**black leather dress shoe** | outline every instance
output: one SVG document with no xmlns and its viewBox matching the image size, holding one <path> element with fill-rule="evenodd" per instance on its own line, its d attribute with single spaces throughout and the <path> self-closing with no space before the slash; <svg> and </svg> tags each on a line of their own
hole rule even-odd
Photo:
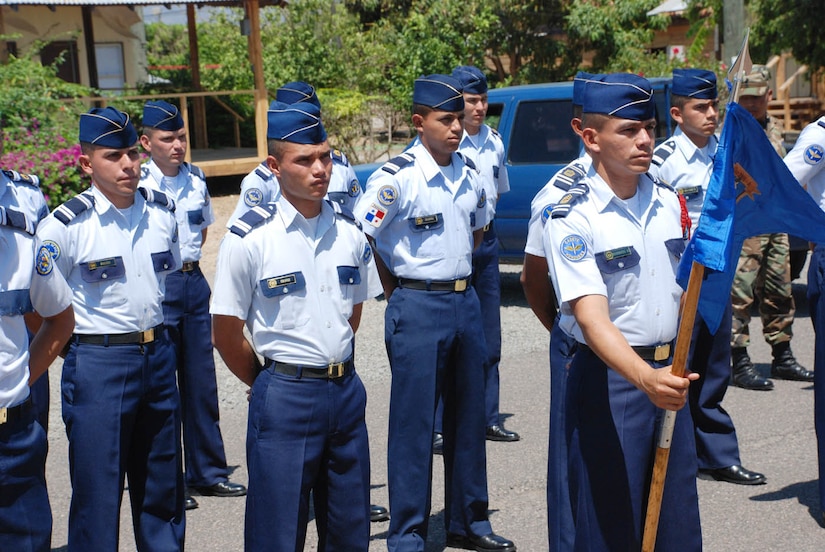
<svg viewBox="0 0 825 552">
<path fill-rule="evenodd" d="M 493 533 L 482 536 L 468 536 L 452 533 L 447 533 L 446 546 L 452 548 L 458 548 L 480 552 L 516 552 L 516 547 L 513 542 Z"/>
<path fill-rule="evenodd" d="M 491 441 L 510 442 L 518 441 L 520 437 L 518 433 L 505 429 L 503 425 L 494 425 L 486 427 L 486 439 Z"/>
<path fill-rule="evenodd" d="M 766 483 L 766 477 L 760 473 L 751 471 L 740 465 L 733 465 L 728 467 L 715 469 L 704 469 L 700 470 L 700 475 L 703 474 L 718 481 L 723 481 L 735 484 L 744 485 L 760 485 Z"/>
<path fill-rule="evenodd" d="M 184 501 L 185 510 L 192 510 L 197 509 L 199 505 L 196 500 L 192 497 L 187 489 L 185 493 L 185 503 Z"/>
<path fill-rule="evenodd" d="M 388 511 L 385 507 L 378 505 L 371 504 L 370 507 L 370 522 L 380 522 L 389 520 L 390 516 Z"/>
<path fill-rule="evenodd" d="M 433 450 L 433 454 L 439 455 L 443 455 L 443 434 L 437 432 L 433 434 L 433 444 L 432 448 Z"/>
<path fill-rule="evenodd" d="M 200 494 L 205 496 L 228 497 L 237 497 L 247 495 L 247 488 L 243 485 L 226 481 L 214 484 L 210 486 L 202 487 L 194 487 Z"/>
</svg>

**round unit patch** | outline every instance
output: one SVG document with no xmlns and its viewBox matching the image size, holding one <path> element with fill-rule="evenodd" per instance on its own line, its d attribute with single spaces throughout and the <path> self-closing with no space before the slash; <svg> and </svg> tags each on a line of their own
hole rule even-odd
<svg viewBox="0 0 825 552">
<path fill-rule="evenodd" d="M 263 198 L 263 194 L 260 189 L 255 188 L 251 188 L 245 193 L 244 198 L 244 202 L 247 206 L 251 207 L 255 207 L 261 203 Z"/>
<path fill-rule="evenodd" d="M 548 204 L 542 209 L 541 216 L 541 220 L 543 224 L 550 218 L 554 204 Z"/>
<path fill-rule="evenodd" d="M 41 245 L 38 251 L 36 261 L 36 269 L 39 275 L 47 275 L 53 270 L 53 261 L 52 256 L 49 250 L 45 245 Z"/>
<path fill-rule="evenodd" d="M 586 244 L 583 238 L 578 235 L 569 235 L 563 239 L 560 245 L 560 251 L 564 258 L 574 262 L 582 260 L 587 252 Z"/>
<path fill-rule="evenodd" d="M 348 194 L 350 197 L 354 197 L 358 196 L 361 190 L 360 185 L 357 179 L 353 179 L 349 187 Z"/>
<path fill-rule="evenodd" d="M 378 190 L 377 197 L 380 203 L 387 206 L 391 205 L 397 198 L 397 191 L 393 186 L 389 185 L 385 185 Z"/>
<path fill-rule="evenodd" d="M 371 248 L 369 244 L 365 244 L 363 255 L 363 260 L 364 264 L 368 264 L 372 257 L 372 252 Z"/>
<path fill-rule="evenodd" d="M 46 248 L 50 255 L 53 260 L 58 260 L 60 256 L 61 252 L 60 247 L 57 243 L 51 240 L 44 240 L 42 247 Z"/>
<path fill-rule="evenodd" d="M 822 161 L 825 151 L 822 146 L 815 144 L 809 146 L 804 152 L 803 156 L 806 163 L 810 165 L 815 165 Z"/>
<path fill-rule="evenodd" d="M 477 208 L 483 208 L 486 204 L 487 199 L 486 190 L 482 189 L 482 193 L 477 205 Z"/>
</svg>

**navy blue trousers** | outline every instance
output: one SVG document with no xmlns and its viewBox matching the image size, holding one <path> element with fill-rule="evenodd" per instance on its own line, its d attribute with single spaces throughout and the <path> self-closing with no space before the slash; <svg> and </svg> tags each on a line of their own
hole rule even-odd
<svg viewBox="0 0 825 552">
<path fill-rule="evenodd" d="M 30 395 L 36 419 L 48 434 L 49 417 L 50 389 L 49 376 L 47 371 L 37 379 L 30 389 Z M 29 335 L 29 342 L 31 342 L 32 335 Z"/>
<path fill-rule="evenodd" d="M 163 304 L 164 322 L 176 351 L 178 383 L 180 393 L 185 477 L 189 487 L 210 486 L 227 480 L 228 472 L 223 440 L 220 430 L 216 375 L 211 336 L 211 318 L 208 307 L 211 292 L 208 283 L 200 269 L 187 272 L 178 271 L 168 275 L 166 281 L 166 293 Z"/>
<path fill-rule="evenodd" d="M 810 259 L 808 275 L 808 285 L 807 292 L 811 318 L 815 331 L 814 408 L 815 428 L 817 439 L 820 508 L 825 513 L 825 245 L 817 245 Z"/>
<path fill-rule="evenodd" d="M 568 479 L 568 450 L 565 421 L 565 405 L 567 382 L 571 362 L 578 345 L 577 341 L 561 330 L 558 315 L 550 334 L 550 412 L 547 487 L 548 545 L 551 552 L 567 552 L 573 550 L 574 525 L 570 499 L 570 493 Z"/>
<path fill-rule="evenodd" d="M 63 366 L 62 383 L 63 416 L 69 443 L 69 464 L 72 492 L 69 520 L 68 552 L 114 551 L 118 549 L 120 509 L 125 477 L 128 483 L 137 551 L 177 551 L 183 549 L 185 525 L 183 476 L 181 463 L 179 401 L 175 378 L 174 351 L 163 336 L 148 345 L 100 345 L 78 344 L 73 338 Z"/>
<path fill-rule="evenodd" d="M 388 473 L 391 519 L 387 542 L 390 552 L 422 552 L 425 548 L 431 502 L 432 437 L 437 397 L 443 396 L 444 412 L 445 526 L 450 533 L 484 535 L 493 532 L 487 517 L 487 498 L 483 367 L 487 355 L 481 327 L 479 300 L 471 286 L 464 293 L 432 292 L 397 288 L 390 297 L 385 313 L 385 341 L 392 371 L 388 442 Z"/>
<path fill-rule="evenodd" d="M 247 443 L 247 458 L 249 478 L 245 523 L 245 551 L 296 552 L 304 549 L 311 494 L 319 540 L 318 550 L 332 552 L 365 552 L 369 546 L 369 484 L 370 468 L 367 430 L 365 421 L 366 391 L 355 371 L 335 380 L 298 378 L 276 373 L 268 367 L 258 375 L 253 386 L 249 408 Z"/>
<path fill-rule="evenodd" d="M 729 385 L 731 368 L 731 350 L 730 346 L 732 319 L 731 305 L 728 303 L 722 316 L 722 321 L 716 334 L 711 334 L 700 314 L 696 315 L 688 361 L 689 370 L 700 374 L 700 379 L 691 383 L 689 394 L 690 412 L 694 422 L 696 447 L 699 469 L 718 469 L 740 464 L 739 448 L 735 429 L 731 417 L 721 405 Z"/>
<path fill-rule="evenodd" d="M 500 384 L 499 367 L 501 355 L 501 317 L 500 313 L 501 291 L 498 248 L 498 240 L 493 225 L 485 232 L 483 242 L 473 253 L 472 259 L 473 267 L 471 282 L 479 298 L 483 331 L 487 349 L 488 356 L 484 366 L 485 398 L 485 418 L 487 427 L 501 424 L 499 412 L 500 398 Z M 436 415 L 435 431 L 442 433 L 443 402 L 439 399 Z"/>
<path fill-rule="evenodd" d="M 48 552 L 51 548 L 52 517 L 45 479 L 45 469 L 47 442 L 45 431 L 37 421 L 33 409 L 29 406 L 23 418 L 0 426 L 0 551 Z"/>
<path fill-rule="evenodd" d="M 569 481 L 575 528 L 574 551 L 636 551 L 640 549 L 650 480 L 653 465 L 657 434 L 663 412 L 652 404 L 644 393 L 602 362 L 590 349 L 579 348 L 572 360 L 568 382 L 566 422 L 569 448 Z M 656 546 L 658 552 L 699 552 L 702 548 L 696 481 L 697 464 L 692 421 L 687 408 L 677 412 L 663 497 Z M 652 363 L 653 368 L 667 365 Z"/>
</svg>

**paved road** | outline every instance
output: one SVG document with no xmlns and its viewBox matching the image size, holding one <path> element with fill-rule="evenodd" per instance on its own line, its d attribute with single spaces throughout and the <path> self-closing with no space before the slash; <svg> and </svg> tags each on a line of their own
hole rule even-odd
<svg viewBox="0 0 825 552">
<path fill-rule="evenodd" d="M 705 548 L 707 552 L 771 551 L 820 552 L 825 549 L 825 531 L 819 521 L 812 384 L 776 381 L 776 389 L 770 392 L 754 392 L 731 387 L 724 403 L 736 423 L 744 466 L 767 473 L 768 484 L 749 488 L 705 480 L 698 481 Z M 503 278 L 503 342 L 501 406 L 508 428 L 518 431 L 523 439 L 516 443 L 487 443 L 491 518 L 494 530 L 515 541 L 522 552 L 547 550 L 545 490 L 549 403 L 548 336 L 527 307 L 518 283 L 518 267 L 505 266 Z M 365 306 L 358 341 L 356 364 L 368 391 L 367 419 L 371 439 L 373 502 L 386 505 L 386 442 L 390 373 L 383 345 L 383 301 L 370 301 Z M 201 507 L 187 514 L 187 548 L 196 551 L 242 551 L 244 499 L 203 497 L 195 495 Z M 47 473 L 54 517 L 53 550 L 65 551 L 70 490 L 67 463 L 67 446 L 59 406 L 60 362 L 51 368 L 52 400 L 50 450 Z M 245 386 L 236 380 L 218 359 L 221 424 L 233 481 L 247 483 L 245 460 L 246 412 Z M 804 282 L 794 286 L 799 308 L 792 347 L 803 366 L 813 366 L 813 334 L 804 299 Z M 435 459 L 433 479 L 433 503 L 427 552 L 444 551 L 443 504 L 443 477 L 439 456 Z M 210 275 L 223 224 L 238 196 L 214 198 L 218 221 L 211 233 L 203 263 Z M 135 551 L 127 496 L 121 518 L 121 551 Z M 762 373 L 769 372 L 771 350 L 758 338 L 750 352 Z M 387 523 L 372 524 L 371 552 L 385 550 Z M 306 550 L 317 550 L 312 522 L 308 531 Z M 761 335 L 758 320 L 752 328 L 752 335 Z"/>
</svg>

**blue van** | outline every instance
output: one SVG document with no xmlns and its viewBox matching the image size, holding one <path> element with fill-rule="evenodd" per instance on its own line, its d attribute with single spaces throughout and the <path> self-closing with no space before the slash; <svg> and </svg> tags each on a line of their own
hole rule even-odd
<svg viewBox="0 0 825 552">
<path fill-rule="evenodd" d="M 511 263 L 521 263 L 523 259 L 531 201 L 535 195 L 560 168 L 579 156 L 580 142 L 570 125 L 572 110 L 572 81 L 568 82 L 539 84 L 508 87 L 489 90 L 487 123 L 501 134 L 506 152 L 506 162 L 511 190 L 499 198 L 496 211 L 496 229 L 500 245 L 500 261 Z M 654 89 L 657 121 L 657 142 L 661 142 L 671 135 L 674 126 L 670 117 L 670 92 L 671 80 L 667 78 L 649 79 Z M 354 167 L 358 178 L 363 186 L 373 171 L 380 167 L 379 163 Z"/>
</svg>

